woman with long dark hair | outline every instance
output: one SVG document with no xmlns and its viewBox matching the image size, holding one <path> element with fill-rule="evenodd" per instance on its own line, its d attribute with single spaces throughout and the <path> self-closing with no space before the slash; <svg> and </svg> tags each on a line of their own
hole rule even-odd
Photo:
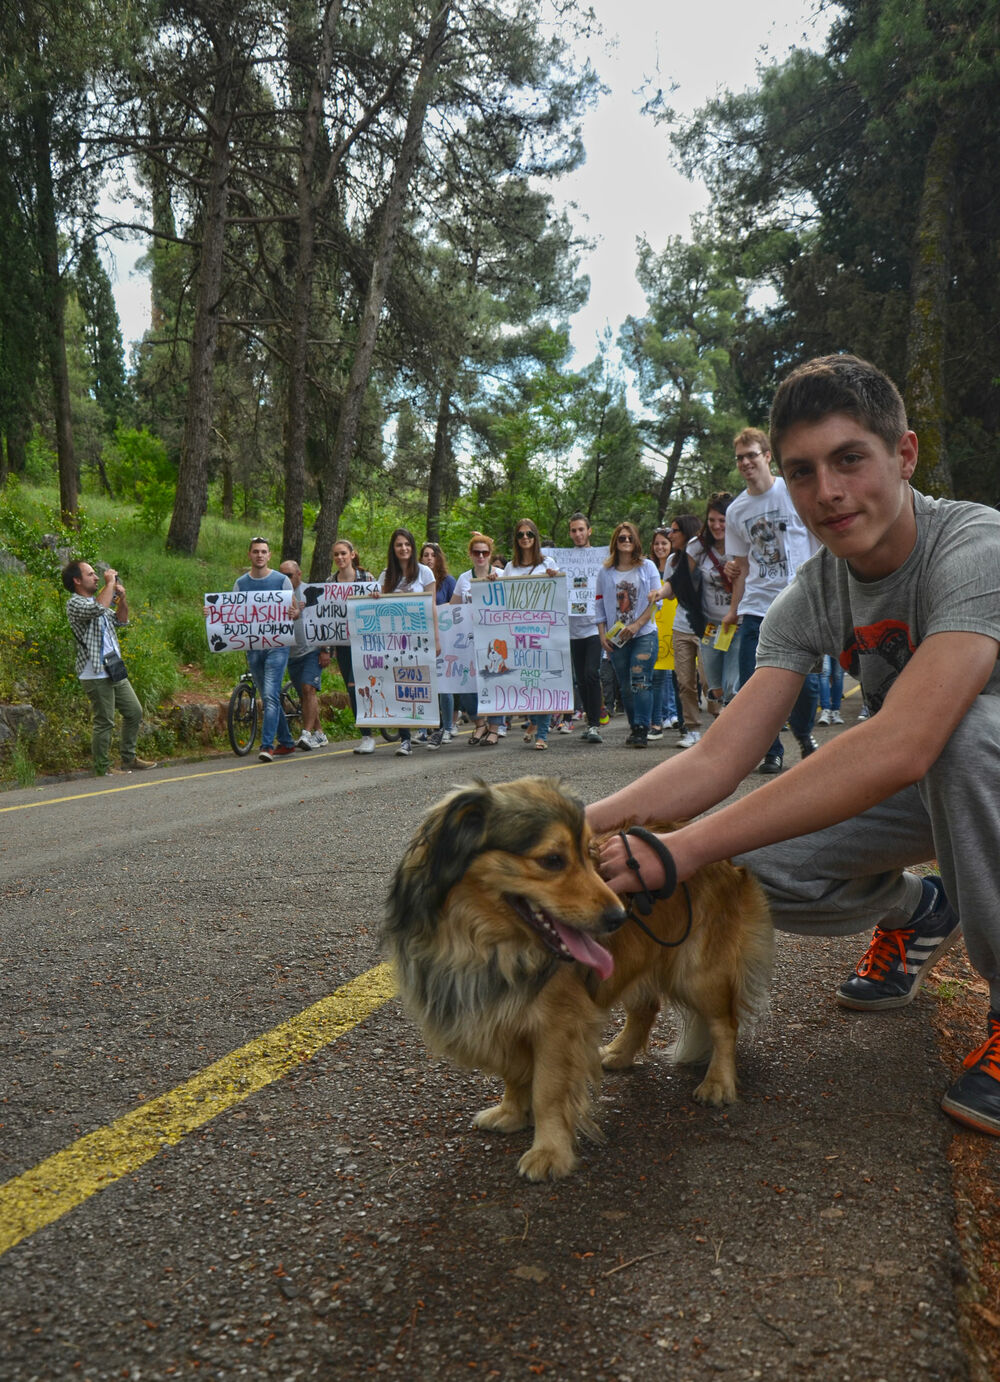
<svg viewBox="0 0 1000 1382">
<path fill-rule="evenodd" d="M 372 574 L 363 568 L 353 543 L 347 538 L 339 537 L 333 544 L 331 553 L 334 569 L 330 579 L 332 583 L 353 583 L 374 580 Z M 351 649 L 349 645 L 338 644 L 333 647 L 338 667 L 345 684 L 353 716 L 357 720 L 357 701 Z M 352 751 L 357 754 L 367 754 L 373 752 L 375 747 L 371 729 L 362 726 L 360 743 Z"/>
<path fill-rule="evenodd" d="M 402 592 L 428 592 L 434 595 L 435 583 L 434 572 L 417 560 L 417 550 L 414 535 L 407 529 L 400 527 L 394 530 L 390 538 L 386 566 L 378 579 L 383 594 Z M 395 756 L 408 756 L 412 753 L 411 732 L 406 728 L 400 730 L 400 743 Z M 434 625 L 436 643 L 436 604 L 435 607 Z"/>
<path fill-rule="evenodd" d="M 730 614 L 732 582 L 725 573 L 726 511 L 734 498 L 731 493 L 724 491 L 713 494 L 709 499 L 703 524 L 696 538 L 688 544 L 687 553 L 701 577 L 700 588 L 703 614 L 706 621 L 706 630 L 699 647 L 702 677 L 710 714 L 715 718 L 735 695 L 739 678 L 739 625 Z M 726 650 L 715 647 L 715 640 L 720 631 L 733 630 L 732 640 Z"/>
<path fill-rule="evenodd" d="M 665 596 L 679 600 L 674 620 L 673 635 L 675 670 L 684 723 L 684 731 L 676 746 L 686 748 L 697 742 L 701 735 L 698 690 L 698 655 L 703 623 L 694 562 L 686 553 L 687 544 L 695 538 L 701 526 L 699 518 L 692 514 L 680 514 L 672 521 L 669 532 L 672 552 L 667 564 L 668 577 L 662 587 Z"/>
<path fill-rule="evenodd" d="M 439 544 L 426 540 L 420 552 L 420 561 L 435 574 L 435 602 L 438 606 L 450 602 L 457 580 L 449 573 L 445 556 Z M 418 734 L 418 738 L 428 749 L 435 750 L 445 743 L 450 743 L 453 735 L 454 695 L 449 692 L 440 692 L 438 697 L 440 724 L 435 730 Z"/>
<path fill-rule="evenodd" d="M 641 749 L 647 747 L 652 701 L 652 675 L 658 641 L 653 617 L 661 586 L 660 576 L 654 564 L 643 556 L 638 529 L 630 522 L 621 522 L 613 531 L 609 545 L 609 555 L 597 577 L 598 629 L 603 647 L 611 659 L 619 684 L 623 705 L 631 727 L 625 745 Z"/>
<path fill-rule="evenodd" d="M 558 569 L 553 559 L 542 554 L 539 530 L 531 519 L 521 519 L 515 524 L 512 560 L 507 562 L 503 575 L 510 576 L 555 575 Z M 523 741 L 537 750 L 547 750 L 547 740 L 552 718 L 551 714 L 529 715 Z"/>
</svg>

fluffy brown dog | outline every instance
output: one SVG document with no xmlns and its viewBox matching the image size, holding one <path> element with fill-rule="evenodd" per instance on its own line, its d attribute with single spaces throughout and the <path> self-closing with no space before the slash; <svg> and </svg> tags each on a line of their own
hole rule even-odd
<svg viewBox="0 0 1000 1382">
<path fill-rule="evenodd" d="M 431 808 L 403 857 L 390 890 L 382 941 L 395 966 L 400 994 L 431 1048 L 462 1065 L 499 1074 L 506 1084 L 502 1101 L 475 1116 L 478 1127 L 512 1133 L 534 1121 L 534 1142 L 519 1162 L 520 1173 L 532 1180 L 563 1177 L 576 1167 L 575 1143 L 580 1132 L 599 1138 L 590 1107 L 602 1068 L 626 1068 L 645 1047 L 663 998 L 671 1000 L 681 1017 L 682 1033 L 671 1054 L 676 1061 L 711 1061 L 694 1097 L 718 1105 L 736 1100 L 735 1045 L 740 1025 L 767 1007 L 774 936 L 763 892 L 746 871 L 724 862 L 704 868 L 669 900 L 658 902 L 645 922 L 661 940 L 680 940 L 691 916 L 691 932 L 678 947 L 664 949 L 632 923 L 593 865 L 593 841 L 580 804 L 550 779 L 524 778 L 508 784 L 460 787 Z M 610 1007 L 622 1001 L 628 1018 L 620 1034 L 603 1051 L 598 1044 Z"/>
</svg>

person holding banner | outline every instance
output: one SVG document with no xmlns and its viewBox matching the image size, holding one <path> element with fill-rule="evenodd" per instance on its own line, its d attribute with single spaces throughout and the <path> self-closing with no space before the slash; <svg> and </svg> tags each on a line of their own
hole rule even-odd
<svg viewBox="0 0 1000 1382">
<path fill-rule="evenodd" d="M 507 562 L 503 572 L 504 576 L 534 576 L 541 575 L 556 576 L 557 570 L 556 563 L 542 552 L 539 530 L 531 519 L 522 519 L 515 525 L 513 559 Z M 523 741 L 537 750 L 545 750 L 552 717 L 548 714 L 529 715 Z"/>
<path fill-rule="evenodd" d="M 289 656 L 289 647 L 251 648 L 246 655 L 250 671 L 264 708 L 261 735 L 261 750 L 257 757 L 263 762 L 271 762 L 275 756 L 294 754 L 295 747 L 280 700 L 281 687 Z M 252 540 L 249 546 L 250 569 L 236 580 L 233 590 L 240 591 L 292 591 L 292 584 L 288 576 L 269 568 L 270 549 L 268 541 L 259 537 Z"/>
<path fill-rule="evenodd" d="M 472 562 L 472 567 L 458 576 L 449 603 L 470 603 L 472 598 L 472 580 L 495 580 L 502 573 L 493 564 L 494 543 L 492 539 L 479 531 L 474 531 L 469 539 L 468 552 Z M 459 697 L 460 703 L 465 700 L 472 701 L 471 712 L 475 719 L 474 730 L 468 741 L 468 746 L 496 746 L 499 742 L 502 717 L 478 716 L 478 697 L 471 694 Z"/>
<path fill-rule="evenodd" d="M 446 559 L 439 544 L 427 540 L 421 550 L 420 561 L 433 571 L 435 578 L 435 605 L 449 604 L 457 581 L 448 571 Z M 440 726 L 424 737 L 418 736 L 427 748 L 434 750 L 451 741 L 453 734 L 454 694 L 442 692 L 438 695 Z"/>
<path fill-rule="evenodd" d="M 673 553 L 668 563 L 668 577 L 662 588 L 664 595 L 678 600 L 673 629 L 675 672 L 681 701 L 684 730 L 676 745 L 680 748 L 689 748 L 701 738 L 698 684 L 698 654 L 705 623 L 700 594 L 701 573 L 696 568 L 694 558 L 687 553 L 687 544 L 695 538 L 701 525 L 694 514 L 681 514 L 674 519 L 670 528 L 670 539 Z"/>
<path fill-rule="evenodd" d="M 386 566 L 377 578 L 383 594 L 410 592 L 435 592 L 435 580 L 433 571 L 417 560 L 415 538 L 409 530 L 401 527 L 394 530 L 390 538 Z M 400 732 L 400 743 L 395 756 L 408 756 L 412 753 L 411 730 L 403 728 Z M 439 654 L 440 644 L 437 638 L 436 603 L 434 625 Z"/>
<path fill-rule="evenodd" d="M 288 666 L 289 677 L 301 700 L 302 712 L 302 728 L 297 747 L 307 751 L 327 745 L 329 741 L 320 726 L 318 691 L 321 685 L 322 672 L 330 663 L 330 653 L 327 647 L 307 643 L 302 613 L 304 607 L 300 593 L 302 574 L 300 564 L 292 559 L 279 564 L 279 571 L 287 576 L 292 584 L 294 595 L 295 643 L 289 653 Z"/>
<path fill-rule="evenodd" d="M 334 542 L 331 553 L 334 569 L 330 579 L 334 583 L 352 584 L 374 579 L 372 575 L 361 566 L 355 547 L 349 539 L 340 537 Z M 357 701 L 351 649 L 349 644 L 335 644 L 334 655 L 349 698 L 352 714 L 357 721 Z M 352 751 L 356 754 L 368 754 L 374 752 L 375 745 L 371 729 L 363 726 L 360 730 L 361 740 Z"/>
<path fill-rule="evenodd" d="M 598 629 L 602 646 L 609 653 L 619 684 L 624 708 L 630 724 L 626 745 L 639 749 L 647 748 L 652 702 L 651 682 L 658 642 L 653 616 L 661 587 L 660 575 L 652 561 L 643 558 L 639 532 L 631 523 L 621 522 L 615 529 L 611 538 L 609 555 L 598 576 Z"/>
</svg>

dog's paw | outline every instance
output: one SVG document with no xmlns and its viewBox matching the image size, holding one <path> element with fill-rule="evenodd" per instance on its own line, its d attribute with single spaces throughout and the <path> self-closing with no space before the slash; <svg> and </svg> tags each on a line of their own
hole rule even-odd
<svg viewBox="0 0 1000 1382">
<path fill-rule="evenodd" d="M 693 1097 L 701 1103 L 719 1107 L 737 1102 L 738 1098 L 736 1083 L 734 1078 L 721 1078 L 709 1075 L 694 1091 Z"/>
<path fill-rule="evenodd" d="M 479 1111 L 473 1119 L 473 1125 L 481 1130 L 505 1133 L 514 1133 L 528 1126 L 530 1120 L 526 1112 L 508 1104 L 501 1103 Z"/>
<path fill-rule="evenodd" d="M 599 1053 L 602 1068 L 606 1070 L 621 1070 L 633 1068 L 635 1063 L 633 1056 L 629 1053 L 616 1048 L 616 1043 L 612 1042 L 608 1045 L 600 1048 Z"/>
<path fill-rule="evenodd" d="M 548 1179 L 560 1179 L 570 1174 L 578 1164 L 577 1158 L 571 1148 L 554 1147 L 547 1145 L 534 1145 L 522 1156 L 518 1164 L 519 1173 L 531 1181 L 538 1182 Z"/>
</svg>

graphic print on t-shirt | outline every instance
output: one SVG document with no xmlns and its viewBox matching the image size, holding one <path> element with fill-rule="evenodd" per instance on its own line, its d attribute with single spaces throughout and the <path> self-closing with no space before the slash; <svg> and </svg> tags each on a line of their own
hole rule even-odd
<svg viewBox="0 0 1000 1382">
<path fill-rule="evenodd" d="M 789 580 L 789 569 L 785 535 L 787 528 L 787 515 L 777 507 L 743 521 L 744 531 L 750 551 L 748 559 L 756 563 L 758 578 L 770 580 L 777 578 Z"/>
<path fill-rule="evenodd" d="M 622 579 L 617 583 L 616 594 L 617 613 L 619 618 L 627 622 L 632 622 L 637 614 L 639 593 L 637 581 Z"/>
<path fill-rule="evenodd" d="M 861 682 L 865 700 L 872 715 L 880 709 L 894 682 L 915 650 L 909 627 L 904 621 L 884 620 L 871 625 L 855 627 L 852 638 L 839 656 L 840 663 L 846 672 Z"/>
</svg>

